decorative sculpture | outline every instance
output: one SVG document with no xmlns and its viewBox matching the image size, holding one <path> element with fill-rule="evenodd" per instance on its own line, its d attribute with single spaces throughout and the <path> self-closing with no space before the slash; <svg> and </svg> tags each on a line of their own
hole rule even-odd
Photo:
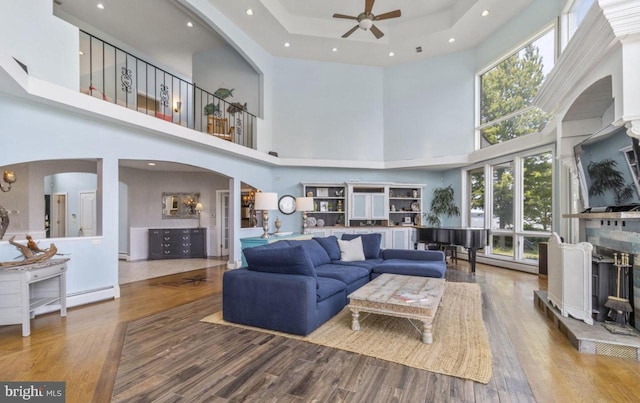
<svg viewBox="0 0 640 403">
<path fill-rule="evenodd" d="M 4 172 L 3 179 L 7 186 L 5 186 L 0 182 L 0 189 L 4 192 L 9 192 L 11 189 L 11 185 L 16 182 L 15 172 L 11 170 L 5 170 Z M 0 206 L 0 239 L 1 241 L 8 227 L 10 222 L 8 212 L 4 207 Z"/>
<path fill-rule="evenodd" d="M 9 243 L 17 248 L 22 254 L 24 258 L 22 261 L 18 261 L 0 262 L 0 267 L 21 266 L 41 262 L 50 259 L 58 253 L 56 246 L 51 242 L 49 249 L 40 249 L 29 234 L 26 236 L 27 242 L 27 246 L 14 242 L 15 236 L 13 236 L 9 239 Z"/>
</svg>

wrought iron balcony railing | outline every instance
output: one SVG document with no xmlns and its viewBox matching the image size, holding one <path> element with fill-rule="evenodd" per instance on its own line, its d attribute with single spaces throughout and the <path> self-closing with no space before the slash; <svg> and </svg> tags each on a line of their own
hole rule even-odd
<svg viewBox="0 0 640 403">
<path fill-rule="evenodd" d="M 83 93 L 183 126 L 251 148 L 255 148 L 256 124 L 256 117 L 245 110 L 247 105 L 225 100 L 226 93 L 223 89 L 213 93 L 200 88 L 194 84 L 134 56 L 127 52 L 81 30 L 80 35 L 80 88 Z"/>
</svg>

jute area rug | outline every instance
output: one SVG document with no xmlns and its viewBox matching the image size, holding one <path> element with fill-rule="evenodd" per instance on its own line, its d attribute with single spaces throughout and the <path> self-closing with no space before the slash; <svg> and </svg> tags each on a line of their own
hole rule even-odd
<svg viewBox="0 0 640 403">
<path fill-rule="evenodd" d="M 360 323 L 361 331 L 351 331 L 351 312 L 347 307 L 312 333 L 305 337 L 232 323 L 222 320 L 222 312 L 217 312 L 202 319 L 203 322 L 240 327 L 279 335 L 369 356 L 432 372 L 468 379 L 486 384 L 492 376 L 492 356 L 488 336 L 482 318 L 482 299 L 479 285 L 474 283 L 457 283 L 447 282 L 433 326 L 433 345 L 422 343 L 420 333 L 407 319 L 371 314 L 361 313 Z M 421 323 L 416 323 L 417 328 L 421 330 Z"/>
</svg>

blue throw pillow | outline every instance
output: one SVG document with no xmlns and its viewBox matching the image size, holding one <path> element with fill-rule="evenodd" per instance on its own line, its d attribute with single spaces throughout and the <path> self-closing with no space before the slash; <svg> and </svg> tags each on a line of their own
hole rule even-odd
<svg viewBox="0 0 640 403">
<path fill-rule="evenodd" d="M 248 265 L 247 269 L 250 270 L 262 272 L 288 274 L 298 274 L 318 278 L 315 269 L 309 257 L 304 250 L 302 246 L 293 246 L 295 247 L 265 249 L 257 248 L 247 248 L 243 250 L 244 255 Z"/>
<path fill-rule="evenodd" d="M 287 241 L 290 246 L 301 246 L 309 257 L 314 267 L 317 267 L 323 264 L 330 263 L 331 259 L 323 247 L 322 247 L 317 243 L 310 239 L 308 240 L 289 240 Z"/>
<path fill-rule="evenodd" d="M 373 233 L 369 234 L 342 234 L 342 240 L 351 240 L 358 237 L 362 237 L 363 251 L 366 259 L 375 259 L 379 257 L 380 253 L 381 237 L 381 233 Z"/>
<path fill-rule="evenodd" d="M 341 256 L 341 252 L 339 246 L 338 241 L 336 236 L 331 236 L 327 237 L 314 237 L 313 240 L 320 244 L 324 248 L 331 260 L 340 260 Z"/>
</svg>

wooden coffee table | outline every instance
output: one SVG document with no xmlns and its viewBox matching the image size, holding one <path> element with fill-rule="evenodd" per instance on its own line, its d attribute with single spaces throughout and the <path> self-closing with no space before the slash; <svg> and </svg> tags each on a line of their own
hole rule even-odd
<svg viewBox="0 0 640 403">
<path fill-rule="evenodd" d="M 359 317 L 361 312 L 365 312 L 418 320 L 422 322 L 422 341 L 427 344 L 431 344 L 433 340 L 432 331 L 432 324 L 444 290 L 445 280 L 437 278 L 410 276 L 391 274 L 383 274 L 349 295 L 350 301 L 349 307 L 352 313 L 352 330 L 356 331 L 360 330 Z"/>
</svg>

